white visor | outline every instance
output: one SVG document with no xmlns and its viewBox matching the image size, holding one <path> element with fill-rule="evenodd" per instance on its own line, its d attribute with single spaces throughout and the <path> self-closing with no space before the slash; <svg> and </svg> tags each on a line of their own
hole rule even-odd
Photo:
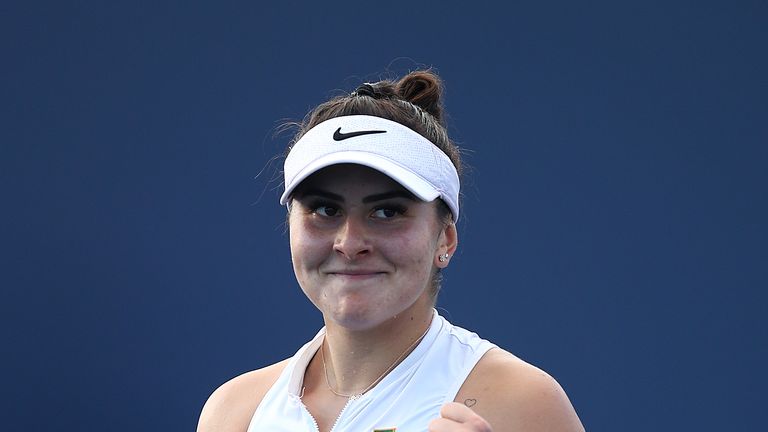
<svg viewBox="0 0 768 432">
<path fill-rule="evenodd" d="M 301 137 L 289 152 L 284 165 L 285 190 L 280 199 L 280 204 L 287 204 L 293 191 L 304 179 L 321 169 L 336 164 L 349 163 L 363 165 L 379 171 L 396 181 L 420 199 L 427 202 L 441 197 L 452 211 L 454 222 L 459 218 L 459 178 L 455 167 L 447 155 L 423 136 L 402 124 L 379 117 L 363 115 L 353 115 L 333 118 L 318 124 Z"/>
</svg>

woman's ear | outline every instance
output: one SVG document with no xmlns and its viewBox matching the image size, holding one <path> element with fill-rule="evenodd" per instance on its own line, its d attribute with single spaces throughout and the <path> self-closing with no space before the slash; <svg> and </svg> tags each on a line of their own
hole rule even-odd
<svg viewBox="0 0 768 432">
<path fill-rule="evenodd" d="M 439 268 L 444 268 L 448 266 L 450 259 L 454 254 L 458 245 L 458 233 L 455 224 L 451 222 L 452 223 L 445 224 L 440 234 L 438 241 L 435 260 L 435 265 Z"/>
</svg>

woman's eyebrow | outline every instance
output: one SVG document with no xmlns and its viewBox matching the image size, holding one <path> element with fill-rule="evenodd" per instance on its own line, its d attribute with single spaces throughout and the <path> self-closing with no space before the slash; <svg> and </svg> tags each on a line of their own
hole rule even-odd
<svg viewBox="0 0 768 432">
<path fill-rule="evenodd" d="M 386 192 L 380 194 L 376 194 L 367 196 L 362 199 L 362 202 L 367 204 L 368 203 L 385 200 L 393 198 L 403 198 L 408 199 L 414 201 L 416 200 L 415 196 L 411 193 L 405 190 L 398 190 L 394 191 Z"/>
<path fill-rule="evenodd" d="M 318 189 L 309 189 L 311 190 L 302 191 L 299 195 L 300 198 L 303 198 L 313 196 L 324 198 L 335 201 L 340 202 L 344 202 L 344 197 L 340 195 L 330 192 Z"/>
</svg>

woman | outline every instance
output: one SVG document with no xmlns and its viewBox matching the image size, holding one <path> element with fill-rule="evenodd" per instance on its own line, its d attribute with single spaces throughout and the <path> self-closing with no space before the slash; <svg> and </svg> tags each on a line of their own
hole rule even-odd
<svg viewBox="0 0 768 432">
<path fill-rule="evenodd" d="M 434 309 L 442 269 L 448 266 L 459 242 L 455 224 L 459 216 L 459 151 L 448 137 L 442 119 L 440 78 L 427 70 L 408 74 L 397 82 L 384 81 L 360 86 L 354 93 L 321 104 L 306 117 L 285 160 L 285 190 L 279 202 L 287 205 L 293 268 L 301 288 L 323 315 L 325 327 L 290 359 L 234 378 L 212 393 L 201 414 L 198 431 L 440 431 L 577 431 L 584 430 L 563 390 L 550 376 L 468 331 L 447 323 Z"/>
</svg>

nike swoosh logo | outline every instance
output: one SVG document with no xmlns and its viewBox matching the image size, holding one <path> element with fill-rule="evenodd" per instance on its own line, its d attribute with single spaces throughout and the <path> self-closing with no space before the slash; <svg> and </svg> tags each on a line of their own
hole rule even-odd
<svg viewBox="0 0 768 432">
<path fill-rule="evenodd" d="M 386 131 L 378 130 L 359 131 L 355 132 L 345 133 L 341 133 L 341 126 L 333 133 L 333 139 L 336 141 L 341 141 L 350 138 L 363 135 L 373 134 L 386 133 Z"/>
</svg>

